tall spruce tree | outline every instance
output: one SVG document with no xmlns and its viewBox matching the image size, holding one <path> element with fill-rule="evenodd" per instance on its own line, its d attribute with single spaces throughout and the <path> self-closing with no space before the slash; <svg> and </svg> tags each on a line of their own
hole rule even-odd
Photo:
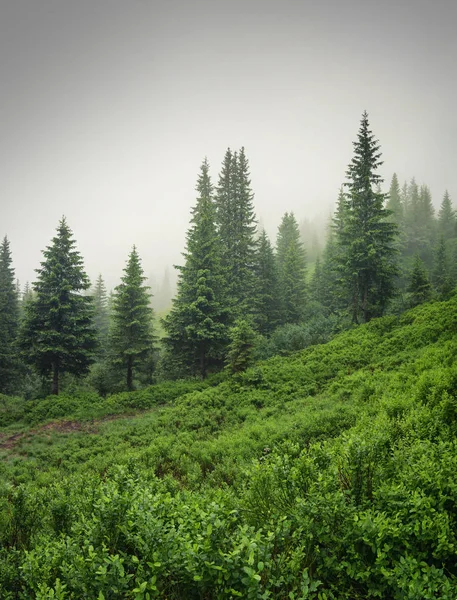
<svg viewBox="0 0 457 600">
<path fill-rule="evenodd" d="M 64 216 L 58 225 L 56 235 L 43 253 L 44 259 L 37 271 L 37 281 L 33 283 L 34 298 L 25 305 L 25 315 L 21 333 L 21 346 L 24 359 L 35 367 L 40 375 L 47 377 L 52 373 L 52 394 L 58 394 L 60 377 L 64 373 L 71 373 L 77 376 L 86 374 L 93 359 L 96 343 L 96 337 L 93 322 L 93 313 L 92 298 L 82 293 L 90 287 L 90 282 L 83 268 L 83 260 L 80 254 L 75 248 L 76 243 Z"/>
<path fill-rule="evenodd" d="M 324 306 L 330 313 L 335 314 L 346 311 L 348 304 L 341 271 L 341 262 L 344 261 L 345 251 L 340 243 L 340 239 L 343 235 L 347 224 L 347 220 L 349 213 L 349 202 L 343 186 L 341 186 L 337 198 L 335 211 L 330 221 L 328 228 L 326 245 L 324 249 L 322 261 L 322 294 L 324 302 Z"/>
<path fill-rule="evenodd" d="M 404 206 L 405 240 L 406 245 L 405 252 L 406 256 L 414 257 L 418 252 L 421 256 L 422 244 L 420 228 L 420 211 L 419 188 L 414 177 L 413 177 L 405 189 Z"/>
<path fill-rule="evenodd" d="M 323 273 L 320 256 L 316 258 L 315 264 L 314 271 L 311 278 L 310 285 L 310 293 L 312 300 L 324 306 L 325 299 L 324 296 L 324 286 Z"/>
<path fill-rule="evenodd" d="M 411 273 L 409 285 L 407 289 L 410 307 L 413 307 L 428 301 L 432 298 L 433 293 L 431 284 L 424 264 L 419 255 L 420 254 L 416 254 L 414 260 L 414 265 Z"/>
<path fill-rule="evenodd" d="M 17 347 L 16 348 L 19 318 L 19 309 L 18 296 L 15 281 L 15 273 L 12 264 L 12 260 L 9 239 L 5 236 L 0 247 L 0 393 L 13 393 L 18 374 Z"/>
<path fill-rule="evenodd" d="M 180 370 L 205 377 L 209 368 L 222 363 L 227 335 L 228 310 L 225 305 L 225 278 L 221 263 L 220 245 L 216 227 L 216 215 L 208 163 L 206 158 L 201 167 L 196 187 L 198 195 L 196 206 L 192 210 L 191 224 L 188 231 L 184 265 L 179 267 L 179 273 L 176 298 L 173 299 L 172 310 L 162 322 L 167 335 L 163 340 Z"/>
<path fill-rule="evenodd" d="M 386 208 L 391 212 L 391 219 L 401 228 L 403 221 L 403 207 L 401 197 L 401 192 L 399 183 L 398 178 L 396 173 L 394 173 L 391 182 L 388 197 Z"/>
<path fill-rule="evenodd" d="M 339 264 L 337 258 L 337 253 L 339 248 L 336 242 L 336 236 L 333 230 L 329 228 L 328 236 L 324 250 L 320 267 L 320 302 L 325 309 L 330 313 L 335 313 L 346 306 L 344 297 L 341 299 L 339 279 Z M 312 284 L 315 288 L 317 284 Z"/>
<path fill-rule="evenodd" d="M 399 271 L 394 284 L 400 289 L 404 290 L 406 286 L 406 280 L 409 273 L 409 268 L 405 268 L 403 259 L 407 245 L 405 217 L 406 217 L 406 207 L 408 204 L 408 187 L 406 183 L 401 190 L 396 172 L 394 173 L 391 182 L 386 207 L 390 214 L 387 219 L 396 224 L 398 231 L 395 243 L 395 247 L 398 254 Z"/>
<path fill-rule="evenodd" d="M 383 180 L 377 172 L 382 163 L 380 147 L 369 127 L 368 116 L 365 111 L 362 118 L 357 140 L 354 144 L 354 156 L 347 170 L 346 197 L 347 201 L 344 225 L 336 234 L 340 252 L 338 257 L 343 287 L 354 323 L 367 322 L 373 317 L 382 315 L 389 301 L 395 294 L 394 281 L 397 271 L 395 260 L 396 252 L 394 246 L 397 233 L 397 226 L 388 220 L 390 213 L 384 207 L 386 195 L 376 190 Z"/>
<path fill-rule="evenodd" d="M 408 210 L 409 206 L 409 190 L 407 181 L 405 181 L 401 189 L 400 196 L 402 207 L 403 216 L 403 220 L 404 220 Z"/>
<path fill-rule="evenodd" d="M 434 264 L 432 275 L 432 282 L 440 299 L 446 299 L 449 295 L 453 287 L 451 277 L 451 272 L 446 244 L 444 236 L 441 236 L 439 242 L 435 251 Z"/>
<path fill-rule="evenodd" d="M 237 153 L 227 149 L 223 162 L 215 197 L 218 228 L 222 252 L 222 264 L 226 271 L 226 279 L 228 283 L 228 298 L 234 315 L 253 314 L 255 303 L 255 292 L 254 269 L 256 249 L 256 221 L 253 205 L 253 195 L 250 178 L 249 167 L 244 148 Z"/>
<path fill-rule="evenodd" d="M 19 308 L 20 322 L 24 319 L 26 312 L 26 307 L 29 302 L 32 301 L 35 296 L 35 294 L 29 282 L 26 282 L 21 297 L 19 304 Z"/>
<path fill-rule="evenodd" d="M 264 335 L 270 335 L 280 323 L 281 315 L 281 309 L 280 292 L 277 265 L 273 249 L 265 230 L 262 230 L 258 241 L 258 246 L 255 266 L 254 270 L 256 283 L 256 298 L 255 315 L 257 327 L 259 332 Z"/>
<path fill-rule="evenodd" d="M 113 363 L 120 366 L 124 370 L 126 377 L 126 386 L 128 391 L 134 390 L 134 374 L 149 362 L 154 349 L 153 320 L 153 310 L 150 303 L 149 287 L 144 284 L 145 278 L 137 250 L 134 245 L 128 259 L 120 284 L 115 288 L 112 305 L 112 324 L 110 334 L 110 352 Z"/>
<path fill-rule="evenodd" d="M 434 248 L 437 242 L 436 235 L 436 230 L 435 211 L 432 202 L 432 198 L 430 190 L 428 186 L 424 184 L 420 186 L 419 199 L 419 238 L 421 242 L 422 250 L 421 254 L 426 264 L 430 266 L 433 264 L 434 252 Z"/>
<path fill-rule="evenodd" d="M 456 223 L 456 215 L 452 205 L 450 196 L 447 189 L 444 194 L 438 215 L 438 232 L 447 241 L 457 238 Z"/>
<path fill-rule="evenodd" d="M 97 334 L 98 344 L 98 353 L 100 357 L 104 357 L 106 355 L 110 321 L 108 307 L 108 298 L 105 283 L 101 274 L 100 273 L 93 288 L 94 314 L 94 323 Z"/>
<path fill-rule="evenodd" d="M 346 227 L 350 209 L 350 204 L 347 196 L 344 191 L 344 187 L 341 187 L 337 199 L 335 212 L 332 219 L 331 230 L 336 234 L 338 238 L 344 231 Z"/>
<path fill-rule="evenodd" d="M 306 306 L 307 296 L 306 276 L 307 266 L 305 249 L 301 241 L 298 224 L 293 213 L 286 212 L 283 217 L 278 229 L 276 253 L 278 268 L 281 304 L 281 324 L 291 323 L 295 324 L 300 322 L 303 317 Z"/>
</svg>

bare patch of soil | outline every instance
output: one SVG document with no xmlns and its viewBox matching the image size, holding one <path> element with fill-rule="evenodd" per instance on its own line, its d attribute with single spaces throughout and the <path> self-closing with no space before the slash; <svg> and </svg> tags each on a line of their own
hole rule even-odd
<svg viewBox="0 0 457 600">
<path fill-rule="evenodd" d="M 3 439 L 0 443 L 0 449 L 11 450 L 9 449 L 15 448 L 14 447 L 19 440 L 23 438 L 25 434 L 23 433 L 18 433 L 6 438 L 3 442 Z"/>
<path fill-rule="evenodd" d="M 30 430 L 27 432 L 20 432 L 0 440 L 0 449 L 9 450 L 13 449 L 19 441 L 25 438 L 30 438 L 38 434 L 55 432 L 60 433 L 70 433 L 82 431 L 89 433 L 96 433 L 96 428 L 94 423 L 83 423 L 76 421 L 55 421 L 43 425 L 36 429 Z"/>
<path fill-rule="evenodd" d="M 81 431 L 91 434 L 97 433 L 98 429 L 97 425 L 109 421 L 125 418 L 130 418 L 138 413 L 133 412 L 126 414 L 116 414 L 108 415 L 102 418 L 86 422 L 73 421 L 69 420 L 54 421 L 43 425 L 35 429 L 32 429 L 26 432 L 20 432 L 7 437 L 4 433 L 0 433 L 0 450 L 10 450 L 14 448 L 21 439 L 29 439 L 34 436 L 44 433 L 49 437 L 52 432 L 63 433 L 73 433 Z"/>
</svg>

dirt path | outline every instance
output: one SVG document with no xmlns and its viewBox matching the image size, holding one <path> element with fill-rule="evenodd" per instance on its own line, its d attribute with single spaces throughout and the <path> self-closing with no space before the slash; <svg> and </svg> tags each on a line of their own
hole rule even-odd
<svg viewBox="0 0 457 600">
<path fill-rule="evenodd" d="M 115 419 L 125 418 L 125 415 L 111 415 L 101 419 L 83 423 L 76 421 L 68 420 L 54 421 L 43 425 L 37 428 L 22 432 L 17 433 L 5 438 L 4 434 L 0 434 L 0 450 L 10 450 L 14 448 L 20 440 L 27 439 L 39 434 L 55 432 L 60 433 L 71 433 L 83 431 L 94 435 L 98 430 L 97 424 Z"/>
</svg>

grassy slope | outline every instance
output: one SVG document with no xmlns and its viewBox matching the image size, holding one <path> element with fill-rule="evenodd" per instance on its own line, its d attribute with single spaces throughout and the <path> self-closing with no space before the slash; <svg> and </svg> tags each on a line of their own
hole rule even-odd
<svg viewBox="0 0 457 600">
<path fill-rule="evenodd" d="M 416 308 L 401 319 L 385 318 L 341 335 L 329 343 L 286 358 L 275 358 L 218 385 L 196 383 L 170 384 L 129 395 L 119 395 L 105 401 L 90 396 L 54 407 L 54 399 L 16 409 L 21 420 L 3 429 L 1 474 L 3 479 L 0 529 L 5 549 L 0 558 L 0 581 L 5 599 L 8 593 L 34 597 L 41 588 L 46 598 L 58 593 L 57 578 L 65 586 L 61 598 L 114 597 L 213 598 L 318 598 L 456 598 L 455 529 L 457 494 L 455 435 L 457 372 L 454 366 L 457 351 L 457 299 Z M 49 418 L 66 415 L 66 422 L 49 425 Z"/>
</svg>

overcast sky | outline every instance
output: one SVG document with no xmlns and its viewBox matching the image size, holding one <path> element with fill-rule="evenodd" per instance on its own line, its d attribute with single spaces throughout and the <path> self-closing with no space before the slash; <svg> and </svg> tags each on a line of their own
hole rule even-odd
<svg viewBox="0 0 457 600">
<path fill-rule="evenodd" d="M 74 232 L 91 280 L 101 272 L 110 286 L 117 283 L 132 244 L 137 244 L 146 272 L 160 278 L 165 266 L 180 262 L 198 170 L 203 157 L 207 154 L 215 181 L 226 148 L 244 146 L 250 162 L 256 212 L 272 235 L 284 211 L 293 210 L 299 220 L 328 212 L 344 176 L 363 109 L 368 111 L 372 129 L 381 143 L 387 184 L 395 170 L 402 181 L 413 176 L 429 185 L 437 205 L 446 187 L 457 201 L 457 65 L 457 2 L 453 0 L 276 0 L 0 0 L 0 234 L 10 238 L 16 274 L 22 282 L 35 279 L 35 271 L 63 213 Z"/>
</svg>

